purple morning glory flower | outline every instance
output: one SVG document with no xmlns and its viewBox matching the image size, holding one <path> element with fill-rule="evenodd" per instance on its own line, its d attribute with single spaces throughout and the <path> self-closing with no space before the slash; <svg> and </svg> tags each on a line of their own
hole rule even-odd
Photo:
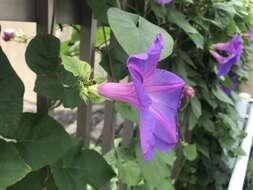
<svg viewBox="0 0 253 190">
<path fill-rule="evenodd" d="M 158 4 L 163 5 L 168 4 L 173 0 L 155 0 Z"/>
<path fill-rule="evenodd" d="M 177 114 L 183 94 L 185 82 L 181 78 L 174 74 L 165 70 L 159 69 L 156 68 L 163 48 L 163 42 L 162 35 L 158 34 L 155 40 L 147 51 L 148 52 L 130 56 L 127 65 L 133 82 L 123 84 L 117 83 L 106 83 L 98 86 L 98 91 L 101 95 L 115 100 L 129 103 L 139 111 L 140 130 L 141 148 L 145 160 L 151 159 L 153 157 L 154 149 L 155 147 L 161 151 L 167 151 L 173 148 L 176 144 L 178 140 L 177 121 Z"/>
<path fill-rule="evenodd" d="M 253 27 L 251 27 L 248 33 L 248 36 L 251 42 L 253 42 Z"/>
<path fill-rule="evenodd" d="M 232 67 L 232 65 L 240 61 L 241 54 L 243 50 L 243 43 L 242 39 L 239 35 L 235 35 L 231 40 L 225 43 L 218 43 L 213 45 L 212 47 L 216 50 L 210 50 L 211 55 L 217 60 L 219 64 L 217 70 L 217 76 L 219 77 L 228 74 Z M 216 51 L 214 51 L 217 50 L 225 52 L 227 56 L 225 57 L 221 55 Z"/>
<path fill-rule="evenodd" d="M 224 93 L 228 95 L 237 87 L 238 83 L 237 76 L 235 75 L 233 75 L 229 78 L 231 78 L 231 86 L 229 87 L 227 87 L 223 85 L 221 85 L 221 88 Z"/>
<path fill-rule="evenodd" d="M 7 28 L 9 29 L 5 29 L 3 32 L 3 34 L 2 39 L 7 42 L 8 41 L 9 41 L 14 38 L 16 34 L 16 30 L 12 28 Z"/>
</svg>

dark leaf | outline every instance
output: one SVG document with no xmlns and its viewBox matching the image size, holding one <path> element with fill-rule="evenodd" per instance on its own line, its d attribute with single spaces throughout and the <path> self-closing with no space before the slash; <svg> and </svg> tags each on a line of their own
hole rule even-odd
<svg viewBox="0 0 253 190">
<path fill-rule="evenodd" d="M 72 140 L 70 136 L 66 133 L 63 127 L 56 121 L 48 116 L 40 116 L 36 114 L 29 113 L 25 113 L 22 117 L 19 128 L 17 133 L 16 138 L 18 142 L 17 144 L 17 148 L 21 155 L 30 166 L 31 166 L 33 170 L 37 170 L 47 165 L 51 164 L 57 160 L 65 154 L 72 145 Z"/>
<path fill-rule="evenodd" d="M 31 168 L 27 165 L 19 154 L 15 147 L 12 143 L 8 143 L 2 140 L 0 140 L 0 148 L 1 152 L 0 157 L 0 183 L 1 187 L 5 188 L 10 186 L 21 180 L 24 177 L 31 171 Z"/>
<path fill-rule="evenodd" d="M 17 130 L 19 119 L 20 121 L 21 114 L 23 110 L 23 103 L 24 85 L 11 66 L 8 60 L 8 59 L 0 47 L 0 92 L 1 90 L 0 97 L 0 135 L 7 137 L 10 137 L 14 135 L 16 128 Z"/>
</svg>

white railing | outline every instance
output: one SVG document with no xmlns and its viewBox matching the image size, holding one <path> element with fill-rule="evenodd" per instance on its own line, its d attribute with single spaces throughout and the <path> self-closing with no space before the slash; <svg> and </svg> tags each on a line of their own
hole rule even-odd
<svg viewBox="0 0 253 190">
<path fill-rule="evenodd" d="M 243 187 L 246 175 L 247 169 L 248 164 L 251 151 L 253 135 L 253 100 L 250 95 L 245 93 L 240 93 L 241 100 L 237 105 L 237 109 L 244 121 L 243 123 L 239 123 L 239 127 L 241 128 L 245 125 L 244 131 L 245 131 L 247 135 L 242 141 L 240 145 L 240 146 L 246 154 L 243 156 L 239 156 L 235 161 L 233 169 L 228 188 L 228 190 L 243 190 Z"/>
</svg>

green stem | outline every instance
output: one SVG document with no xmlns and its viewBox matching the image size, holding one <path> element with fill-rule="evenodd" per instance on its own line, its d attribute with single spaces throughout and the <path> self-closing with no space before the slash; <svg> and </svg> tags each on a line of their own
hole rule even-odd
<svg viewBox="0 0 253 190">
<path fill-rule="evenodd" d="M 122 7 L 120 1 L 120 0 L 115 1 L 117 2 L 118 8 L 122 9 Z"/>
<path fill-rule="evenodd" d="M 109 49 L 109 43 L 108 45 L 106 35 L 105 28 L 103 25 L 102 29 L 105 42 L 105 47 L 108 55 L 109 61 L 109 65 L 111 73 L 110 72 L 112 79 L 113 77 L 113 70 L 112 61 Z"/>
</svg>

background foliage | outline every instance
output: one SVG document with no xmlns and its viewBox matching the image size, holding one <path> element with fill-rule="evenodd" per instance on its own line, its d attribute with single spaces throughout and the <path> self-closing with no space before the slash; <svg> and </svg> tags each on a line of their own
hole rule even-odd
<svg viewBox="0 0 253 190">
<path fill-rule="evenodd" d="M 99 22 L 96 46 L 97 51 L 101 56 L 100 64 L 111 78 L 115 80 L 120 80 L 128 77 L 126 62 L 128 55 L 145 51 L 158 32 L 162 33 L 165 40 L 165 50 L 158 66 L 174 72 L 183 77 L 187 84 L 194 88 L 196 95 L 191 101 L 185 100 L 184 105 L 179 114 L 180 125 L 180 141 L 175 150 L 168 153 L 157 152 L 153 160 L 149 161 L 144 161 L 140 153 L 137 131 L 138 118 L 135 110 L 129 106 L 118 102 L 114 104 L 115 110 L 127 119 L 134 123 L 134 133 L 129 144 L 123 146 L 120 139 L 116 139 L 114 149 L 103 157 L 98 152 L 86 148 L 81 140 L 67 134 L 59 123 L 49 116 L 30 113 L 22 113 L 24 85 L 11 66 L 3 51 L 0 51 L 0 131 L 1 140 L 0 145 L 1 149 L 0 162 L 0 190 L 22 190 L 26 189 L 41 190 L 83 190 L 85 185 L 89 184 L 93 189 L 98 189 L 106 182 L 113 178 L 112 189 L 116 189 L 119 180 L 135 190 L 171 190 L 175 189 L 186 190 L 197 190 L 201 189 L 212 190 L 225 190 L 231 173 L 233 158 L 244 153 L 238 148 L 238 144 L 245 134 L 236 127 L 239 118 L 234 107 L 237 96 L 234 91 L 228 96 L 220 89 L 220 85 L 231 86 L 230 78 L 217 79 L 215 69 L 216 63 L 210 55 L 209 50 L 210 45 L 214 43 L 228 41 L 234 33 L 245 34 L 253 23 L 252 4 L 247 0 L 175 0 L 165 6 L 160 6 L 152 0 L 144 0 L 123 2 L 119 0 L 86 0 Z M 91 78 L 91 69 L 89 65 L 77 59 L 80 49 L 79 26 L 74 26 L 72 39 L 61 43 L 56 37 L 49 35 L 40 35 L 31 40 L 26 51 L 26 61 L 31 70 L 37 74 L 35 92 L 49 98 L 49 110 L 61 104 L 70 108 L 77 107 L 83 101 L 100 101 L 96 93 L 94 84 L 101 81 Z M 245 38 L 245 49 L 241 62 L 242 66 L 235 65 L 232 70 L 237 75 L 240 82 L 247 80 L 248 59 L 251 52 L 249 41 Z M 250 177 L 244 189 L 252 189 L 252 181 Z M 249 166 L 249 175 L 252 176 L 252 170 Z"/>
<path fill-rule="evenodd" d="M 130 2 L 126 5 L 121 4 L 121 8 L 145 18 L 149 22 L 155 24 L 169 33 L 174 40 L 174 45 L 172 54 L 168 53 L 160 63 L 160 67 L 174 72 L 184 78 L 188 85 L 194 87 L 196 95 L 191 101 L 189 105 L 180 113 L 180 120 L 181 142 L 176 149 L 176 153 L 172 153 L 162 155 L 158 154 L 156 158 L 170 156 L 174 159 L 166 159 L 162 161 L 156 161 L 158 165 L 162 166 L 160 170 L 154 168 L 155 171 L 161 171 L 160 179 L 156 179 L 151 173 L 146 173 L 136 160 L 139 156 L 132 152 L 132 158 L 118 157 L 113 158 L 121 161 L 115 166 L 121 174 L 127 173 L 122 165 L 137 163 L 142 177 L 136 176 L 132 177 L 131 181 L 123 175 L 119 175 L 123 180 L 131 186 L 137 186 L 143 183 L 142 189 L 162 189 L 163 187 L 158 185 L 165 183 L 174 185 L 169 187 L 179 189 L 226 189 L 233 163 L 233 158 L 244 153 L 238 148 L 238 144 L 245 134 L 236 127 L 239 118 L 234 107 L 234 103 L 237 99 L 237 95 L 233 91 L 229 97 L 219 88 L 222 85 L 230 87 L 231 82 L 229 78 L 218 79 L 215 73 L 215 65 L 217 64 L 209 54 L 209 46 L 214 43 L 229 41 L 234 33 L 245 34 L 252 25 L 252 4 L 248 1 L 235 1 L 197 0 L 193 1 L 181 0 L 175 0 L 171 3 L 165 6 L 161 6 L 152 1 L 146 1 Z M 144 47 L 139 46 L 139 41 L 145 41 L 147 36 L 155 36 L 147 29 L 150 28 L 155 31 L 151 26 L 145 29 L 143 18 L 139 19 L 136 15 L 131 15 L 114 8 L 108 9 L 105 5 L 103 10 L 98 8 L 100 3 L 93 1 L 88 1 L 94 12 L 102 27 L 109 24 L 117 41 L 128 55 L 132 53 L 145 51 Z M 238 77 L 240 82 L 247 80 L 248 63 L 248 59 L 251 52 L 248 39 L 244 38 L 245 51 L 241 60 L 242 66 L 237 66 L 233 67 L 233 71 Z M 99 11 L 100 15 L 103 11 L 108 13 L 108 20 L 100 19 L 97 15 Z M 163 174 L 163 168 L 168 171 L 168 167 L 163 167 L 162 164 L 167 164 L 171 172 L 171 178 Z M 123 106 L 115 108 L 124 116 L 127 108 L 122 112 Z M 118 71 L 123 76 L 111 76 L 117 79 L 121 79 L 125 77 L 125 73 Z M 136 51 L 128 48 L 135 42 L 136 42 L 135 48 L 139 48 Z M 122 67 L 117 67 L 120 71 L 125 67 L 125 60 L 122 60 Z M 131 150 L 134 145 L 132 144 L 127 148 Z M 108 68 L 107 73 L 112 74 Z M 139 32 L 145 37 L 140 37 Z M 168 184 L 163 188 L 168 189 Z M 130 119 L 128 113 L 126 118 Z M 110 1 L 112 6 L 114 1 Z M 113 58 L 115 54 L 110 54 Z M 121 150 L 122 146 L 117 149 Z M 114 65 L 114 61 L 110 64 Z M 156 162 L 155 158 L 152 162 Z"/>
</svg>

